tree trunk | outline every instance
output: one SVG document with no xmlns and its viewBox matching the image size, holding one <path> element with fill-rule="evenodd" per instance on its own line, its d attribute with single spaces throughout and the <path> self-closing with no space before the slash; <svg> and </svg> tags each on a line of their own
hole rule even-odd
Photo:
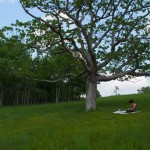
<svg viewBox="0 0 150 150">
<path fill-rule="evenodd" d="M 70 99 L 70 85 L 68 85 L 68 93 L 67 100 L 69 103 Z"/>
<path fill-rule="evenodd" d="M 3 98 L 3 94 L 4 94 L 2 90 L 0 97 L 0 106 L 2 106 Z"/>
<path fill-rule="evenodd" d="M 59 84 L 57 85 L 56 83 L 56 100 L 55 100 L 57 104 L 59 102 L 60 94 L 60 85 Z"/>
<path fill-rule="evenodd" d="M 86 83 L 86 98 L 85 111 L 94 110 L 96 109 L 96 98 L 97 84 L 96 80 L 93 79 L 93 77 L 91 78 L 92 77 L 88 77 Z"/>
<path fill-rule="evenodd" d="M 19 90 L 17 90 L 16 95 L 16 104 L 18 107 L 19 103 Z"/>
</svg>

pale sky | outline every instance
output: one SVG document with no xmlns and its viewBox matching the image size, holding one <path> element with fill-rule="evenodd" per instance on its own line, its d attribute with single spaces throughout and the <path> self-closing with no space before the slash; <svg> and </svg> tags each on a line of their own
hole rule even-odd
<svg viewBox="0 0 150 150">
<path fill-rule="evenodd" d="M 98 84 L 98 89 L 101 95 L 104 96 L 108 96 L 115 95 L 114 90 L 116 85 L 119 88 L 118 93 L 122 95 L 127 94 L 133 94 L 137 93 L 137 89 L 139 89 L 142 87 L 150 86 L 150 78 L 141 77 L 130 81 L 126 81 L 122 82 L 116 81 L 103 82 L 100 84 Z M 4 26 L 8 26 L 12 23 L 15 23 L 17 19 L 18 20 L 25 22 L 26 21 L 31 20 L 31 17 L 26 14 L 19 3 L 19 1 L 17 0 L 0 0 L 0 28 Z"/>
<path fill-rule="evenodd" d="M 137 89 L 140 89 L 142 87 L 150 86 L 150 78 L 140 77 L 133 79 L 129 81 L 126 81 L 120 82 L 116 80 L 115 81 L 103 82 L 99 84 L 98 85 L 98 89 L 101 95 L 104 96 L 108 96 L 115 95 L 114 90 L 115 90 L 115 86 L 118 86 L 119 90 L 118 89 L 118 94 L 123 95 L 129 94 L 133 94 L 137 93 Z"/>
<path fill-rule="evenodd" d="M 18 0 L 0 0 L 0 28 L 4 26 L 9 26 L 11 23 L 15 23 L 16 21 L 16 19 L 23 21 L 27 21 L 27 20 L 31 19 L 24 11 L 21 6 Z"/>
</svg>

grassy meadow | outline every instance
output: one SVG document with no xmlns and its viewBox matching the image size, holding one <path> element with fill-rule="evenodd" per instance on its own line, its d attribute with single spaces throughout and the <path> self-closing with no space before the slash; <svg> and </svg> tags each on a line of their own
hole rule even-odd
<svg viewBox="0 0 150 150">
<path fill-rule="evenodd" d="M 149 150 L 150 148 L 150 94 L 144 94 L 140 95 L 136 95 L 115 96 L 100 98 L 97 101 L 97 109 L 94 111 L 84 112 L 84 102 L 85 101 L 54 104 L 33 105 L 27 106 L 1 107 L 0 110 L 0 150 Z M 119 109 L 123 110 L 129 107 L 128 100 L 133 99 L 137 103 L 139 112 L 141 113 L 122 115 L 112 113 Z"/>
</svg>

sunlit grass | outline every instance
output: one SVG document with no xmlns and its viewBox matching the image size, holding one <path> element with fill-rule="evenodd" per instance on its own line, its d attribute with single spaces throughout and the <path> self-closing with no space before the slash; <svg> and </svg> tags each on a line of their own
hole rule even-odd
<svg viewBox="0 0 150 150">
<path fill-rule="evenodd" d="M 150 101 L 149 99 L 150 95 L 137 95 L 115 96 L 102 98 L 98 99 L 97 104 L 97 111 L 85 112 L 83 111 L 84 101 L 80 102 L 75 102 L 55 104 L 47 104 L 43 105 L 10 107 L 4 107 L 0 108 L 0 150 L 128 150 L 126 149 L 135 150 L 150 150 L 150 145 L 149 141 L 150 137 L 150 122 L 149 120 L 150 116 L 149 109 Z M 130 98 L 134 99 L 138 105 L 138 109 L 142 112 L 135 114 L 123 115 L 113 114 L 113 111 L 120 109 L 124 109 L 128 108 L 128 101 Z"/>
</svg>

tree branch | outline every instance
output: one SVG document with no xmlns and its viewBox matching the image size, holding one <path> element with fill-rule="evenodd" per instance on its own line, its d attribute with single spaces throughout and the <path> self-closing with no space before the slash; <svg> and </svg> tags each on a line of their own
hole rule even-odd
<svg viewBox="0 0 150 150">
<path fill-rule="evenodd" d="M 97 77 L 97 81 L 102 81 L 106 82 L 107 81 L 116 80 L 117 78 L 121 78 L 127 75 L 130 75 L 135 77 L 146 76 L 150 76 L 150 73 L 146 72 L 142 72 L 140 73 L 133 72 L 130 70 L 122 73 L 120 73 L 110 76 L 98 75 Z"/>
</svg>

